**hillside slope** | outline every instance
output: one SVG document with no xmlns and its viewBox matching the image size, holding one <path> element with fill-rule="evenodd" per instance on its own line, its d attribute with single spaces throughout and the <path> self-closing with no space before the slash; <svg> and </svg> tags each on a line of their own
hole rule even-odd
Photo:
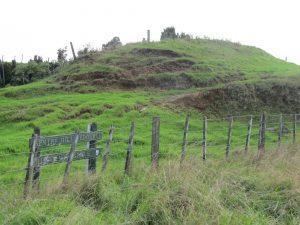
<svg viewBox="0 0 300 225">
<path fill-rule="evenodd" d="M 161 88 L 178 88 L 201 87 L 207 87 L 239 81 L 256 82 L 260 80 L 286 80 L 300 74 L 300 66 L 282 61 L 257 48 L 219 40 L 169 40 L 160 42 L 129 44 L 116 50 L 108 52 L 103 52 L 85 55 L 81 57 L 67 66 L 56 75 L 56 80 L 65 87 L 73 89 L 77 89 L 79 84 L 87 84 L 95 87 L 122 88 L 126 89 L 152 87 Z"/>
</svg>

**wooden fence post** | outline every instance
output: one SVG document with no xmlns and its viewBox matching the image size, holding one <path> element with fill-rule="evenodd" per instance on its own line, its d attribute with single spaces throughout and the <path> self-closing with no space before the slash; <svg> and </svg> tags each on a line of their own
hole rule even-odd
<svg viewBox="0 0 300 225">
<path fill-rule="evenodd" d="M 64 175 L 63 184 L 64 188 L 67 184 L 68 178 L 70 172 L 71 166 L 76 148 L 79 138 L 79 131 L 76 131 L 74 137 L 74 139 L 71 145 L 70 151 L 68 157 L 66 166 Z"/>
<path fill-rule="evenodd" d="M 133 144 L 134 132 L 135 126 L 135 122 L 132 122 L 131 125 L 129 138 L 128 142 L 128 146 L 126 159 L 125 166 L 125 174 L 128 176 L 132 169 L 132 154 Z"/>
<path fill-rule="evenodd" d="M 202 148 L 203 146 L 203 159 L 205 162 L 206 158 L 207 142 L 207 118 L 208 117 L 204 116 L 203 121 L 203 141 L 202 146 L 203 144 Z"/>
<path fill-rule="evenodd" d="M 282 112 L 279 116 L 279 121 L 278 136 L 278 147 L 280 147 L 281 143 L 282 134 L 283 130 L 283 117 Z"/>
<path fill-rule="evenodd" d="M 93 174 L 97 173 L 96 172 L 96 156 L 95 158 L 94 156 L 88 159 L 87 158 L 86 165 L 86 175 Z M 97 130 L 97 124 L 95 123 L 91 123 L 93 124 L 89 124 L 87 128 L 87 132 L 96 132 Z M 87 148 L 90 149 L 95 149 L 97 141 L 96 140 L 92 140 L 88 142 L 87 143 Z"/>
<path fill-rule="evenodd" d="M 253 116 L 251 115 L 249 120 L 248 122 L 248 126 L 246 139 L 245 148 L 245 153 L 249 152 L 248 151 L 249 146 L 250 144 L 251 136 L 252 128 L 253 120 Z"/>
<path fill-rule="evenodd" d="M 226 158 L 228 158 L 231 146 L 232 139 L 232 135 L 233 121 L 233 116 L 230 116 L 229 119 L 228 135 L 227 141 L 226 152 Z"/>
<path fill-rule="evenodd" d="M 259 152 L 259 157 L 260 159 L 263 155 L 265 151 L 265 138 L 266 122 L 266 116 L 265 112 L 261 114 L 260 123 L 259 140 L 258 148 Z"/>
<path fill-rule="evenodd" d="M 35 160 L 36 162 L 34 166 L 33 173 L 33 186 L 32 186 L 34 190 L 38 191 L 39 189 L 39 183 L 40 171 L 40 167 L 37 162 L 38 162 L 38 160 L 40 156 L 40 151 L 39 140 L 38 143 L 36 147 L 35 156 Z M 40 130 L 39 128 L 35 128 L 34 131 L 34 133 L 38 135 L 38 141 L 40 138 Z"/>
<path fill-rule="evenodd" d="M 33 178 L 34 169 L 35 161 L 36 161 L 35 158 L 36 154 L 35 153 L 39 145 L 39 134 L 40 130 L 37 128 L 35 128 L 31 138 L 29 142 L 30 151 L 29 154 L 27 166 L 27 170 L 25 178 L 24 187 L 23 197 L 26 199 L 28 196 L 30 192 L 31 185 Z"/>
<path fill-rule="evenodd" d="M 160 129 L 160 118 L 158 117 L 154 117 L 152 123 L 152 136 L 151 153 L 151 163 L 152 169 L 158 170 L 159 151 L 159 147 Z"/>
<path fill-rule="evenodd" d="M 184 159 L 185 159 L 186 152 L 188 141 L 187 139 L 189 126 L 190 115 L 187 115 L 184 127 L 184 132 L 183 139 L 182 148 L 181 157 L 180 164 L 182 164 Z"/>
<path fill-rule="evenodd" d="M 73 56 L 74 60 L 76 60 L 76 55 L 74 50 L 73 43 L 71 41 L 70 44 Z"/>
<path fill-rule="evenodd" d="M 106 149 L 103 159 L 102 171 L 105 171 L 107 166 L 109 154 L 110 154 L 110 147 L 112 142 L 113 134 L 114 129 L 112 125 L 109 131 L 109 135 L 106 146 Z"/>
<path fill-rule="evenodd" d="M 297 114 L 294 114 L 293 121 L 293 144 L 297 143 L 296 142 L 296 128 L 297 118 Z"/>
</svg>

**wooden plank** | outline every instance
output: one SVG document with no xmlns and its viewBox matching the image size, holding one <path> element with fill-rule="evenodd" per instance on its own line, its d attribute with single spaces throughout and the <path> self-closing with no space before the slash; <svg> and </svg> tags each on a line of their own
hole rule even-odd
<svg viewBox="0 0 300 225">
<path fill-rule="evenodd" d="M 188 137 L 188 133 L 189 125 L 190 115 L 187 115 L 184 127 L 184 132 L 183 139 L 182 148 L 181 157 L 180 164 L 182 164 L 185 158 L 188 141 L 187 138 Z"/>
<path fill-rule="evenodd" d="M 134 134 L 135 124 L 133 121 L 131 124 L 129 140 L 128 141 L 128 146 L 126 159 L 125 166 L 125 174 L 128 176 L 132 169 L 132 156 L 133 142 Z"/>
<path fill-rule="evenodd" d="M 208 117 L 204 116 L 203 121 L 203 142 L 202 146 L 203 148 L 203 152 L 202 156 L 203 155 L 202 157 L 204 161 L 207 159 L 206 153 L 207 149 L 207 118 Z"/>
<path fill-rule="evenodd" d="M 112 126 L 109 131 L 109 135 L 106 146 L 106 149 L 103 159 L 102 171 L 105 171 L 107 166 L 109 154 L 110 154 L 110 148 L 112 141 L 114 128 Z"/>
<path fill-rule="evenodd" d="M 31 184 L 33 179 L 33 173 L 35 161 L 35 152 L 37 148 L 39 139 L 39 137 L 37 133 L 34 133 L 32 136 L 32 141 L 29 142 L 30 146 L 30 150 L 28 159 L 26 176 L 25 177 L 24 187 L 23 196 L 25 199 L 29 196 Z M 37 131 L 35 128 L 35 132 Z"/>
<path fill-rule="evenodd" d="M 63 186 L 66 186 L 67 184 L 68 177 L 70 172 L 72 162 L 74 157 L 74 153 L 76 149 L 77 144 L 79 139 L 79 131 L 78 131 L 76 132 L 75 133 L 75 138 L 71 146 L 70 151 L 68 155 L 67 162 L 65 170 L 63 182 Z"/>
<path fill-rule="evenodd" d="M 159 151 L 159 147 L 160 129 L 160 118 L 158 117 L 154 117 L 152 123 L 152 136 L 151 153 L 151 163 L 152 169 L 156 170 L 158 169 Z"/>
<path fill-rule="evenodd" d="M 252 130 L 253 120 L 253 116 L 251 115 L 249 120 L 248 123 L 247 133 L 245 147 L 245 153 L 247 153 L 250 145 L 251 136 Z"/>
<path fill-rule="evenodd" d="M 96 172 L 96 158 L 94 157 L 92 157 L 87 160 L 86 169 L 86 173 L 87 175 L 91 174 L 95 174 Z M 95 123 L 93 123 L 89 125 L 87 129 L 88 133 L 91 132 L 97 132 L 97 124 Z M 92 139 L 87 143 L 87 147 L 90 149 L 96 148 L 96 143 L 97 143 L 96 139 Z"/>
<path fill-rule="evenodd" d="M 283 130 L 283 117 L 282 112 L 279 116 L 279 121 L 278 136 L 278 147 L 280 147 L 281 143 L 282 136 Z"/>
<path fill-rule="evenodd" d="M 39 157 L 38 164 L 39 166 L 43 166 L 53 164 L 55 164 L 67 162 L 69 154 L 68 152 L 66 153 L 62 153 L 52 154 L 41 156 Z M 80 151 L 74 151 L 73 161 L 81 160 L 99 156 L 101 153 L 101 149 L 97 148 L 93 149 L 89 149 Z"/>
<path fill-rule="evenodd" d="M 227 142 L 226 151 L 226 158 L 228 158 L 231 146 L 232 140 L 232 134 L 233 122 L 233 118 L 231 115 L 229 118 L 228 134 Z"/>
<path fill-rule="evenodd" d="M 293 144 L 297 143 L 296 142 L 296 128 L 297 118 L 297 114 L 294 114 L 293 119 Z"/>
<path fill-rule="evenodd" d="M 65 134 L 63 135 L 58 135 L 42 137 L 41 135 L 39 145 L 41 147 L 47 147 L 63 145 L 68 145 L 73 143 L 75 138 L 75 134 Z M 79 133 L 78 142 L 84 141 L 101 140 L 102 138 L 102 133 L 101 131 L 97 131 L 95 132 L 85 132 Z"/>
</svg>

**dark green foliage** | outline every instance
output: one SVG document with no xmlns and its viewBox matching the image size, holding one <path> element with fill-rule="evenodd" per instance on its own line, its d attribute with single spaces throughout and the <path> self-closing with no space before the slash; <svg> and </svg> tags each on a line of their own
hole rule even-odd
<svg viewBox="0 0 300 225">
<path fill-rule="evenodd" d="M 114 37 L 113 39 L 106 44 L 103 44 L 102 46 L 102 50 L 112 50 L 118 48 L 116 47 L 122 46 L 122 44 L 119 37 Z"/>
<path fill-rule="evenodd" d="M 65 63 L 67 60 L 67 46 L 63 47 L 65 48 L 61 48 L 57 50 L 57 58 L 58 62 L 63 63 Z"/>
<path fill-rule="evenodd" d="M 168 39 L 173 39 L 178 38 L 178 34 L 176 34 L 175 29 L 174 27 L 169 27 L 165 28 L 163 32 L 161 34 L 161 40 Z"/>
</svg>

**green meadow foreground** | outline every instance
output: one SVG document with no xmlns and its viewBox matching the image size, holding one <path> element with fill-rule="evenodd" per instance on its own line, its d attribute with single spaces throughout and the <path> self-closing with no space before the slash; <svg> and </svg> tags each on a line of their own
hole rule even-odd
<svg viewBox="0 0 300 225">
<path fill-rule="evenodd" d="M 298 167 L 300 157 L 299 150 L 296 146 L 267 153 L 261 162 L 254 161 L 254 153 L 246 156 L 241 155 L 233 157 L 227 162 L 223 160 L 208 160 L 205 164 L 199 159 L 187 159 L 181 169 L 177 161 L 171 160 L 162 161 L 158 173 L 153 172 L 148 165 L 144 163 L 136 165 L 130 177 L 126 177 L 121 170 L 108 171 L 104 174 L 99 174 L 93 177 L 85 178 L 79 174 L 71 180 L 69 189 L 62 191 L 60 180 L 51 181 L 43 188 L 43 192 L 39 194 L 33 199 L 27 201 L 23 200 L 8 188 L 2 191 L 0 196 L 1 204 L 1 218 L 2 224 L 229 224 L 299 224 L 300 218 L 300 191 L 299 187 L 300 175 Z"/>
<path fill-rule="evenodd" d="M 0 224 L 175 224 L 300 224 L 299 146 L 299 114 L 294 118 L 294 114 L 300 112 L 300 66 L 279 60 L 259 49 L 219 40 L 168 40 L 160 42 L 130 44 L 111 51 L 88 54 L 59 68 L 56 73 L 44 79 L 25 85 L 0 89 Z M 77 129 L 85 133 L 88 124 L 96 122 L 104 138 L 96 144 L 104 150 L 110 126 L 115 128 L 106 172 L 101 171 L 103 155 L 97 158 L 97 173 L 93 176 L 85 177 L 85 160 L 72 162 L 69 186 L 63 190 L 61 185 L 66 163 L 41 167 L 40 192 L 34 192 L 27 201 L 22 198 L 29 148 L 28 141 L 35 127 L 40 127 L 42 136 L 74 133 Z M 160 117 L 160 141 L 159 170 L 155 173 L 150 167 L 152 120 L 156 116 Z M 266 154 L 260 162 L 256 160 L 260 114 L 264 110 L 267 115 Z M 123 175 L 130 127 L 132 120 L 136 123 L 133 147 L 133 166 L 130 176 Z M 187 157 L 183 165 L 179 166 L 186 114 L 191 114 L 188 136 Z M 232 144 L 228 160 L 224 159 L 227 142 L 228 115 L 233 115 Z M 207 162 L 202 161 L 203 116 L 208 116 L 207 143 Z M 254 115 L 249 153 L 244 155 L 247 128 L 250 115 Z M 282 138 L 281 148 L 277 148 L 279 119 L 282 111 L 285 132 Z M 70 146 L 61 146 L 42 150 L 42 155 L 68 151 Z M 292 132 L 296 121 L 296 144 L 292 145 Z M 80 143 L 77 150 L 84 150 L 87 143 Z"/>
</svg>

